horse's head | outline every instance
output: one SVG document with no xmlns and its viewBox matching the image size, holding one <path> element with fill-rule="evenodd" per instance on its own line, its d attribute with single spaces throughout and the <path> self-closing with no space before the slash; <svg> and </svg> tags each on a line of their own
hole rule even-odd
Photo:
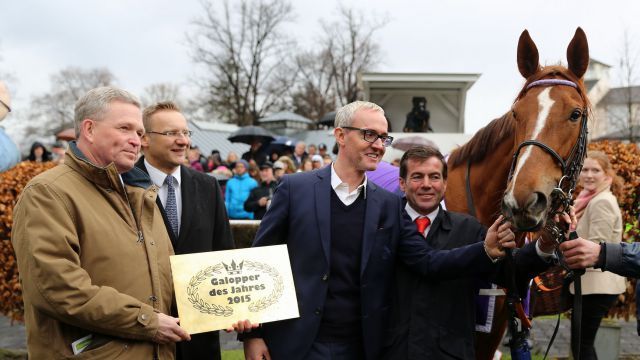
<svg viewBox="0 0 640 360">
<path fill-rule="evenodd" d="M 537 47 L 526 30 L 521 34 L 518 46 L 518 65 L 520 73 L 527 79 L 526 83 L 512 107 L 512 115 L 516 124 L 515 128 L 514 151 L 509 179 L 502 203 L 503 212 L 519 230 L 533 230 L 538 229 L 545 224 L 552 200 L 554 189 L 560 187 L 565 193 L 575 185 L 575 180 L 580 170 L 586 145 L 586 123 L 589 106 L 582 78 L 587 69 L 589 60 L 588 47 L 586 36 L 582 29 L 578 28 L 567 50 L 568 68 L 557 66 L 540 67 Z"/>
</svg>

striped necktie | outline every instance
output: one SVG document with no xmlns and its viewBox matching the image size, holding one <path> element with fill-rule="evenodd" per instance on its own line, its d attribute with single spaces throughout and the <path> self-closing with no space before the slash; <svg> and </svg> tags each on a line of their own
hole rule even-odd
<svg viewBox="0 0 640 360">
<path fill-rule="evenodd" d="M 178 217 L 176 197 L 175 193 L 174 180 L 175 179 L 172 175 L 168 175 L 165 179 L 164 183 L 167 185 L 167 197 L 165 205 L 165 212 L 170 224 L 172 231 L 177 238 L 179 234 L 178 223 Z"/>
</svg>

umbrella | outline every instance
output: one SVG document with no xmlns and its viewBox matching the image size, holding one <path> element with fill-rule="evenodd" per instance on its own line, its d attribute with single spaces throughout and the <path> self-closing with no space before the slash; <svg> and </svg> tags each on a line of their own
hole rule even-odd
<svg viewBox="0 0 640 360">
<path fill-rule="evenodd" d="M 265 129 L 261 127 L 257 126 L 246 126 L 231 134 L 228 138 L 229 141 L 234 142 L 239 142 L 251 145 L 256 141 L 259 141 L 264 144 L 272 141 L 275 139 L 274 135 Z"/>
<path fill-rule="evenodd" d="M 396 149 L 406 151 L 415 146 L 429 146 L 438 149 L 437 145 L 432 141 L 423 137 L 419 136 L 410 136 L 408 137 L 401 138 L 394 141 L 391 146 Z"/>
<path fill-rule="evenodd" d="M 284 112 L 279 112 L 259 119 L 259 123 L 279 122 L 286 121 L 291 121 L 296 122 L 303 123 L 308 125 L 313 123 L 313 121 L 305 117 L 295 113 L 286 111 L 282 111 Z"/>
<path fill-rule="evenodd" d="M 74 128 L 68 128 L 59 132 L 55 135 L 57 140 L 71 141 L 76 139 L 75 130 Z"/>
<path fill-rule="evenodd" d="M 267 152 L 269 155 L 273 152 L 282 153 L 287 150 L 294 150 L 297 140 L 291 138 L 286 136 L 276 136 L 274 141 L 271 142 L 268 147 Z"/>
<path fill-rule="evenodd" d="M 318 123 L 320 125 L 324 125 L 329 127 L 333 127 L 335 122 L 336 111 L 332 111 L 324 114 Z"/>
<path fill-rule="evenodd" d="M 377 166 L 376 170 L 371 171 L 367 171 L 367 179 L 378 185 L 391 192 L 395 192 L 399 191 L 399 168 L 388 163 L 389 162 L 381 161 Z"/>
</svg>

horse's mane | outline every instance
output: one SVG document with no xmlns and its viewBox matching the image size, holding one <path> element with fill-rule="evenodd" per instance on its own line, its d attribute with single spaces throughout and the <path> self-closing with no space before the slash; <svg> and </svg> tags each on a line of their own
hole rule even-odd
<svg viewBox="0 0 640 360">
<path fill-rule="evenodd" d="M 493 120 L 486 126 L 478 131 L 466 144 L 459 148 L 454 150 L 450 155 L 449 160 L 452 169 L 462 164 L 467 160 L 473 163 L 479 162 L 485 158 L 489 152 L 496 148 L 505 139 L 513 136 L 515 132 L 515 119 L 510 111 L 501 117 Z"/>
<path fill-rule="evenodd" d="M 488 125 L 481 129 L 464 145 L 451 153 L 449 159 L 450 167 L 454 168 L 468 161 L 475 163 L 482 161 L 488 154 L 506 139 L 512 137 L 515 133 L 515 129 L 516 121 L 511 110 L 501 117 L 493 120 Z M 577 86 L 577 89 L 585 104 L 590 113 L 590 104 L 587 95 L 586 89 L 582 80 L 577 78 L 570 70 L 562 66 L 555 65 L 542 68 L 535 74 L 528 78 L 514 101 L 514 104 L 525 95 L 528 85 L 535 81 L 547 78 L 560 78 L 574 82 Z"/>
</svg>

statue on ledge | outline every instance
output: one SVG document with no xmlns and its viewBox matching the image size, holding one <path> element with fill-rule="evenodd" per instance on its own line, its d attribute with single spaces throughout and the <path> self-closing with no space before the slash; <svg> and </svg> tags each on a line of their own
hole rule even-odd
<svg viewBox="0 0 640 360">
<path fill-rule="evenodd" d="M 406 122 L 403 131 L 406 132 L 434 132 L 429 123 L 430 113 L 426 108 L 427 104 L 427 100 L 426 97 L 412 97 L 413 107 L 411 112 L 407 114 L 406 118 Z"/>
</svg>

